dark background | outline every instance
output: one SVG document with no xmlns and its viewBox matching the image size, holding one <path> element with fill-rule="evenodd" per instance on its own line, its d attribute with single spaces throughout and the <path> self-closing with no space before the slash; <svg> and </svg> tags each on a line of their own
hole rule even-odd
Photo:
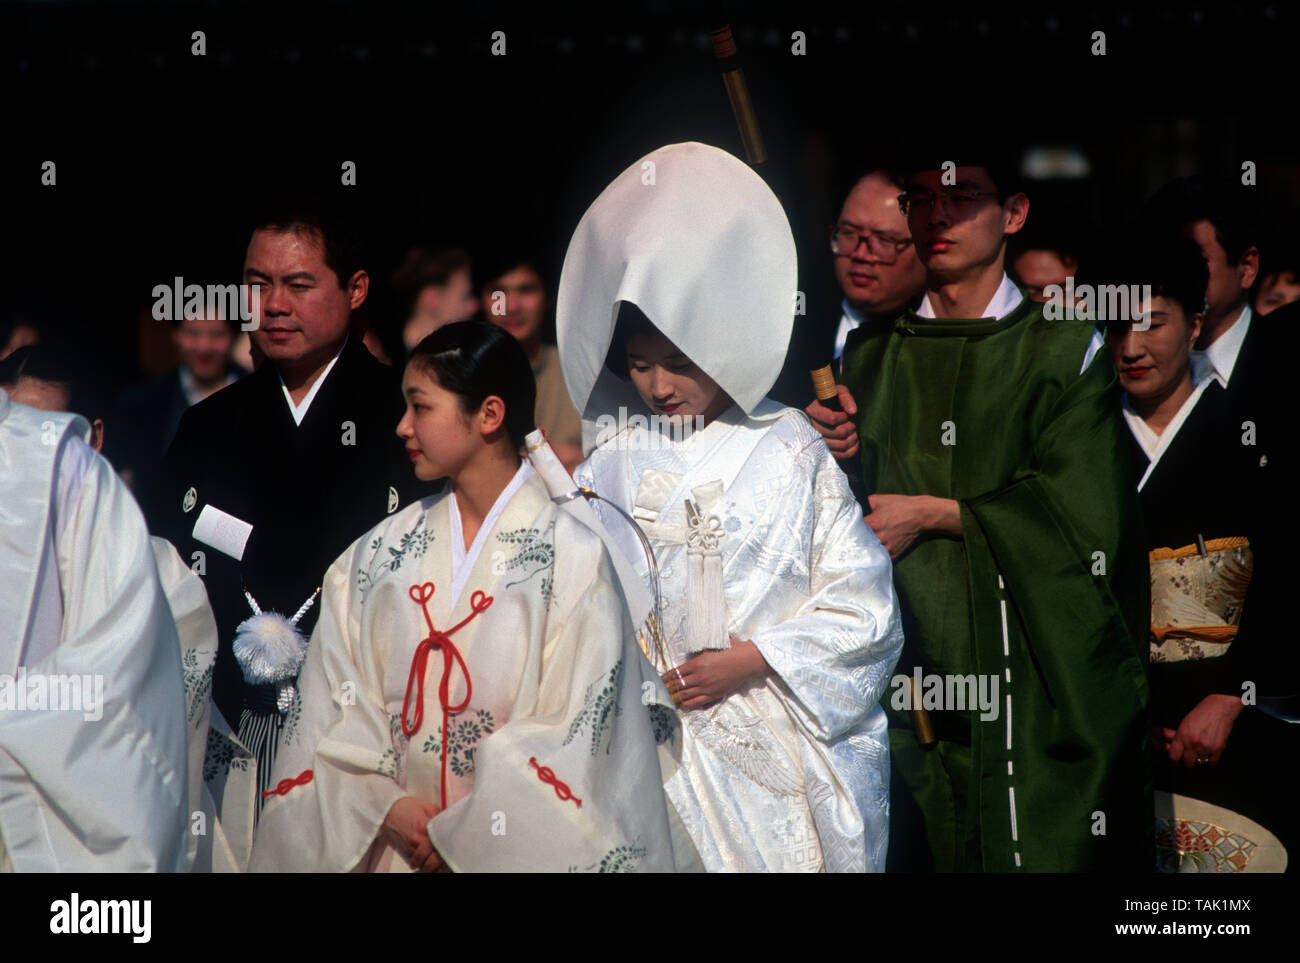
<svg viewBox="0 0 1300 963">
<path fill-rule="evenodd" d="M 600 5 L 315 2 L 267 7 L 260 3 L 88 2 L 0 4 L 0 88 L 5 92 L 0 177 L 8 283 L 0 294 L 0 323 L 24 316 L 85 345 L 120 384 L 139 379 L 138 329 L 156 283 L 238 281 L 249 209 L 286 184 L 337 190 L 364 213 L 372 241 L 372 276 L 381 281 L 413 242 L 466 246 L 478 261 L 504 246 L 534 247 L 548 266 L 552 293 L 569 236 L 586 206 L 615 175 L 648 151 L 667 143 L 696 139 L 744 155 L 709 43 L 710 5 L 680 2 Z M 833 325 L 839 314 L 824 232 L 856 174 L 905 150 L 911 138 L 995 117 L 1027 146 L 1072 146 L 1089 158 L 1090 178 L 1031 188 L 1031 213 L 1055 210 L 1097 225 L 1102 246 L 1121 241 L 1141 203 L 1171 176 L 1239 172 L 1244 159 L 1257 163 L 1258 196 L 1275 229 L 1290 230 L 1300 197 L 1294 64 L 1300 14 L 1283 4 L 1097 5 L 1051 3 L 1009 12 L 973 5 L 750 2 L 729 10 L 770 159 L 758 169 L 783 201 L 799 244 L 801 288 L 809 294 L 809 326 Z M 381 283 L 372 297 L 372 322 L 380 326 L 402 320 Z M 344 160 L 358 163 L 357 187 L 339 185 Z M 489 54 L 493 30 L 506 31 L 507 56 Z M 41 163 L 57 163 L 57 187 L 41 186 Z M 194 30 L 206 32 L 206 57 L 190 55 Z M 1093 30 L 1106 31 L 1106 56 L 1091 55 Z M 790 54 L 794 30 L 806 33 L 806 56 Z"/>
</svg>

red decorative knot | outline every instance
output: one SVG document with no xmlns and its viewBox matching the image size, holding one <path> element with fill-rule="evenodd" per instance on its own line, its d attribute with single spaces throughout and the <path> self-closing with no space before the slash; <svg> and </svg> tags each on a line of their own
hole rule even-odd
<svg viewBox="0 0 1300 963">
<path fill-rule="evenodd" d="M 282 779 L 274 789 L 262 792 L 262 798 L 269 798 L 278 795 L 284 795 L 297 786 L 309 784 L 314 778 L 313 770 L 306 769 L 296 777 Z"/>
<path fill-rule="evenodd" d="M 534 756 L 529 758 L 529 764 L 536 769 L 540 780 L 554 788 L 557 796 L 563 801 L 572 799 L 580 809 L 583 800 L 573 795 L 567 784 L 557 779 L 552 769 L 546 766 L 540 766 Z"/>
<path fill-rule="evenodd" d="M 472 693 L 472 682 L 464 658 L 449 637 L 490 606 L 495 599 L 481 591 L 475 591 L 471 597 L 471 612 L 466 618 L 444 632 L 435 628 L 427 606 L 435 591 L 434 583 L 427 582 L 420 585 L 410 585 L 409 596 L 421 605 L 429 633 L 417 646 L 411 666 L 404 698 L 401 720 L 403 733 L 409 738 L 419 730 L 423 720 L 423 688 L 429 654 L 433 650 L 440 650 L 443 656 L 443 667 L 438 692 L 442 712 L 441 793 L 441 807 L 446 809 L 446 778 L 448 747 L 449 715 L 463 711 L 468 706 Z M 455 705 L 450 704 L 450 677 L 453 665 L 458 662 L 465 678 L 467 691 L 463 701 Z M 411 705 L 413 690 L 415 698 L 413 711 Z M 412 721 L 408 724 L 408 713 L 412 714 Z"/>
</svg>

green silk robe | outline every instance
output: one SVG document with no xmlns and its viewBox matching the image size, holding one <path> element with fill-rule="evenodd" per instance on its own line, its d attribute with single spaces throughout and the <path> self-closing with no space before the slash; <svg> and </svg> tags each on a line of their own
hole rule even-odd
<svg viewBox="0 0 1300 963">
<path fill-rule="evenodd" d="M 849 340 L 841 376 L 857 402 L 863 476 L 869 492 L 953 498 L 959 502 L 963 538 L 923 537 L 895 565 L 895 583 L 902 607 L 905 644 L 897 671 L 997 677 L 997 717 L 978 711 L 932 711 L 939 743 L 927 751 L 918 744 L 909 714 L 886 698 L 894 763 L 920 808 L 932 867 L 942 871 L 1149 871 L 1154 864 L 1146 666 L 1149 624 L 1149 578 L 1136 490 L 1128 458 L 1114 366 L 1105 351 L 1079 374 L 1092 326 L 1080 321 L 1047 321 L 1038 305 L 1026 300 L 1000 320 L 925 319 L 908 310 L 889 330 Z"/>
</svg>

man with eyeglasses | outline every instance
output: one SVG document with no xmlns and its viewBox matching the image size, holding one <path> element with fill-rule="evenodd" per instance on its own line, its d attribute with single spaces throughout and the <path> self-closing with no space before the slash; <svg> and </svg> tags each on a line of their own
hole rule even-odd
<svg viewBox="0 0 1300 963">
<path fill-rule="evenodd" d="M 887 325 L 920 296 L 924 286 L 925 270 L 913 247 L 906 220 L 899 211 L 897 199 L 903 185 L 899 175 L 876 169 L 860 178 L 845 198 L 838 220 L 830 231 L 836 281 L 843 293 L 842 316 L 836 335 L 833 356 L 837 361 L 842 356 L 849 333 L 859 328 Z"/>
<path fill-rule="evenodd" d="M 942 148 L 912 166 L 899 202 L 926 273 L 925 298 L 884 333 L 849 344 L 842 361 L 841 403 L 853 416 L 813 415 L 834 453 L 859 457 L 870 496 L 868 522 L 893 556 L 906 640 L 897 671 L 915 680 L 888 698 L 895 812 L 920 811 L 914 828 L 901 818 L 891 828 L 890 869 L 956 871 L 1149 870 L 1154 861 L 1145 670 L 1150 588 L 1133 480 L 1126 461 L 1114 368 L 1089 322 L 1046 321 L 1041 306 L 1023 297 L 1004 271 L 1006 242 L 1025 223 L 1030 201 L 989 151 L 945 161 Z M 913 726 L 912 708 L 927 709 L 934 737 Z M 975 706 L 972 682 L 995 696 Z"/>
</svg>

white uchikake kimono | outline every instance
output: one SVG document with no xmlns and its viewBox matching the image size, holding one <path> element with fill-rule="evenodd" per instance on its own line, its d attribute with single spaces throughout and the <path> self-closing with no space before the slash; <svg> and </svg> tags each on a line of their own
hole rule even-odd
<svg viewBox="0 0 1300 963">
<path fill-rule="evenodd" d="M 430 838 L 454 871 L 671 870 L 695 853 L 674 853 L 663 783 L 680 749 L 680 732 L 669 695 L 639 648 L 608 554 L 598 536 L 552 502 L 541 480 L 525 466 L 528 476 L 493 520 L 487 519 L 459 598 L 452 599 L 453 500 L 444 494 L 411 504 L 372 529 L 337 560 L 325 576 L 322 606 L 275 763 L 275 794 L 263 810 L 250 867 L 253 871 L 408 871 L 408 865 L 380 836 L 382 822 L 395 800 L 412 795 L 445 807 L 429 823 Z M 450 644 L 428 651 L 429 625 L 449 634 Z"/>
<path fill-rule="evenodd" d="M 177 627 L 163 592 L 144 520 L 131 495 L 109 464 L 81 441 L 89 427 L 81 416 L 38 410 L 13 402 L 0 390 L 0 626 L 0 868 L 33 872 L 103 872 L 182 871 L 189 868 L 185 707 Z M 15 699 L 20 675 L 29 693 L 32 680 L 88 680 L 103 702 L 58 709 Z"/>
<path fill-rule="evenodd" d="M 657 560 L 664 602 L 663 630 L 674 665 L 687 658 L 689 570 L 698 578 L 708 560 L 692 559 L 685 499 L 691 499 L 700 512 L 698 523 L 718 538 L 727 632 L 755 643 L 773 672 L 708 708 L 683 713 L 684 742 L 681 766 L 665 787 L 708 871 L 883 871 L 887 841 L 889 772 L 885 716 L 879 704 L 902 647 L 902 631 L 888 554 L 864 521 L 842 472 L 803 414 L 765 399 L 748 417 L 735 405 L 701 432 L 675 441 L 635 423 L 601 445 L 575 473 L 575 480 L 635 515 L 651 542 Z M 629 526 L 597 501 L 592 503 L 629 558 L 645 570 L 644 555 Z M 721 631 L 714 648 L 727 648 L 726 633 Z"/>
</svg>

